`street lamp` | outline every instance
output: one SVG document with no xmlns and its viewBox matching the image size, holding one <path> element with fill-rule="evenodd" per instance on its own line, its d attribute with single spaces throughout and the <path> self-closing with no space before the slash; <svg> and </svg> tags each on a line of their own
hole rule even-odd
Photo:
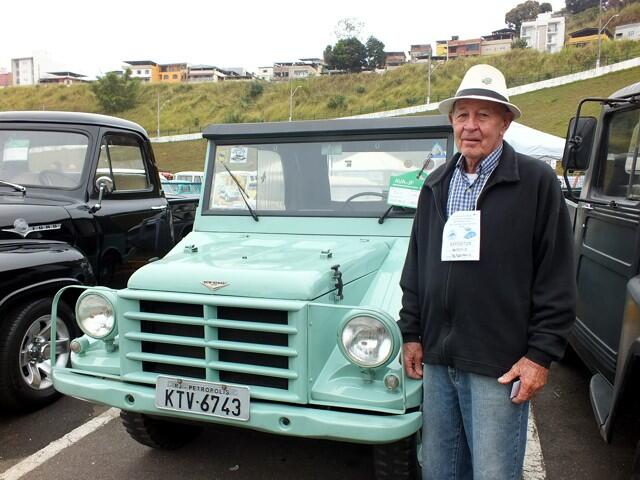
<svg viewBox="0 0 640 480">
<path fill-rule="evenodd" d="M 295 94 L 301 87 L 300 85 L 296 86 L 295 90 L 291 90 L 293 84 L 289 84 L 291 85 L 290 92 L 289 111 L 289 122 L 293 121 L 292 120 L 293 108 L 293 98 Z"/>
<path fill-rule="evenodd" d="M 598 38 L 597 49 L 596 70 L 600 69 L 601 47 L 602 42 L 601 37 L 602 33 L 611 20 L 612 20 L 620 14 L 615 14 L 607 20 L 607 22 L 600 28 L 601 22 L 602 0 L 600 0 L 599 5 L 599 13 L 598 17 L 599 21 Z"/>
<path fill-rule="evenodd" d="M 160 103 L 160 92 L 157 92 L 157 137 L 160 137 L 160 112 L 161 110 L 165 105 L 171 101 L 171 99 L 168 99 L 162 103 L 162 106 Z"/>
<path fill-rule="evenodd" d="M 430 104 L 431 88 L 431 78 L 432 72 L 436 69 L 437 69 L 440 64 L 436 64 L 436 66 L 432 68 L 432 56 L 430 52 L 428 59 L 428 87 L 427 100 L 427 104 Z"/>
</svg>

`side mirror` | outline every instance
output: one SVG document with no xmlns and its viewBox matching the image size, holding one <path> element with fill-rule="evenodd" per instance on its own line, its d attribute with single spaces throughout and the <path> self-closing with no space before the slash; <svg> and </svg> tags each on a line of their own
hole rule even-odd
<svg viewBox="0 0 640 480">
<path fill-rule="evenodd" d="M 571 119 L 568 130 L 566 142 L 563 155 L 562 164 L 565 171 L 571 170 L 584 171 L 588 168 L 591 155 L 597 122 L 596 118 L 592 117 L 575 117 Z"/>
<path fill-rule="evenodd" d="M 114 188 L 114 184 L 112 178 L 107 176 L 102 176 L 96 179 L 96 187 L 99 191 L 99 194 L 97 202 L 94 206 L 89 209 L 89 212 L 93 214 L 94 213 L 101 209 L 101 204 L 105 193 L 109 194 L 113 192 Z"/>
</svg>

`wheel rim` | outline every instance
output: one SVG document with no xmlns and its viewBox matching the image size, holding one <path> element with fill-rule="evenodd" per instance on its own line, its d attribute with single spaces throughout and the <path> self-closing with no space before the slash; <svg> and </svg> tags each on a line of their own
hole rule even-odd
<svg viewBox="0 0 640 480">
<path fill-rule="evenodd" d="M 20 371 L 24 382 L 27 386 L 35 390 L 44 390 L 52 387 L 51 345 L 50 347 L 52 319 L 50 315 L 43 315 L 32 322 L 22 339 L 19 356 Z M 56 367 L 66 367 L 70 354 L 69 350 L 70 336 L 68 327 L 61 319 L 56 320 L 56 339 L 55 343 L 56 353 Z"/>
</svg>

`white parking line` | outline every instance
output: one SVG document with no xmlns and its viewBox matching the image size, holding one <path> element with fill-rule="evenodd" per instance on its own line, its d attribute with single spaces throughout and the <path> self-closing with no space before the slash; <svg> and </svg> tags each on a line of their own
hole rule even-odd
<svg viewBox="0 0 640 480">
<path fill-rule="evenodd" d="M 62 437 L 52 442 L 46 447 L 28 457 L 4 472 L 0 474 L 0 480 L 16 480 L 35 469 L 56 455 L 64 449 L 74 444 L 86 436 L 108 423 L 119 415 L 119 409 L 112 408 L 73 430 Z"/>
<path fill-rule="evenodd" d="M 546 477 L 546 470 L 543 458 L 534 415 L 530 405 L 529 413 L 528 432 L 526 450 L 523 473 L 523 480 L 544 480 Z"/>
</svg>

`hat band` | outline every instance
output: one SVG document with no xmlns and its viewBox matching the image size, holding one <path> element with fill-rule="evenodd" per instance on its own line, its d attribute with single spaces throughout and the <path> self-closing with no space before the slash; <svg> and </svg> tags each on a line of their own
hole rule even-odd
<svg viewBox="0 0 640 480">
<path fill-rule="evenodd" d="M 509 100 L 495 91 L 486 89 L 478 88 L 468 89 L 460 90 L 456 93 L 456 97 L 471 96 L 483 96 L 488 97 L 504 102 L 509 103 Z"/>
</svg>

